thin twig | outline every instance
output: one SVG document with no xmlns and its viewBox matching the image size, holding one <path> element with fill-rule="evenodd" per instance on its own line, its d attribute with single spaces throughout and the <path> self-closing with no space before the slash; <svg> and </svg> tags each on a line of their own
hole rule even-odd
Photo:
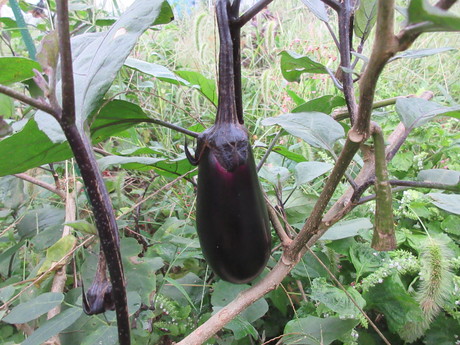
<svg viewBox="0 0 460 345">
<path fill-rule="evenodd" d="M 235 21 L 234 23 L 240 27 L 244 26 L 248 21 L 252 18 L 264 8 L 274 0 L 260 0 L 250 8 L 236 20 Z"/>
<path fill-rule="evenodd" d="M 19 92 L 4 85 L 0 85 L 0 92 L 8 96 L 18 100 L 26 104 L 36 108 L 45 112 L 51 115 L 57 119 L 58 112 L 52 107 L 41 99 L 35 99 Z"/>
<path fill-rule="evenodd" d="M 436 189 L 456 192 L 460 192 L 460 188 L 458 184 L 456 185 L 451 185 L 440 183 L 431 182 L 415 181 L 392 180 L 391 180 L 389 180 L 389 183 L 394 186 L 403 186 L 417 188 L 423 188 Z"/>
<path fill-rule="evenodd" d="M 333 9 L 339 14 L 342 9 L 342 7 L 341 3 L 336 0 L 322 0 L 322 2 L 326 4 Z"/>
<path fill-rule="evenodd" d="M 259 162 L 256 169 L 258 170 L 259 172 L 265 162 L 272 151 L 278 140 L 282 134 L 284 130 L 280 130 L 273 139 L 269 145 L 264 155 Z"/>
<path fill-rule="evenodd" d="M 52 192 L 57 195 L 63 200 L 65 200 L 66 196 L 65 192 L 55 187 L 55 186 L 40 180 L 24 173 L 19 173 L 12 176 L 14 176 L 28 182 L 41 187 L 47 190 Z"/>
</svg>

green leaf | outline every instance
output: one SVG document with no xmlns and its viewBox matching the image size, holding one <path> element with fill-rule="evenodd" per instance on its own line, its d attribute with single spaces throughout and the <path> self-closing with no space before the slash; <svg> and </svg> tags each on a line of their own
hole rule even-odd
<svg viewBox="0 0 460 345">
<path fill-rule="evenodd" d="M 178 76 L 189 82 L 191 86 L 197 88 L 198 91 L 209 100 L 216 105 L 218 104 L 218 100 L 215 81 L 207 78 L 198 72 L 192 71 L 174 71 Z"/>
<path fill-rule="evenodd" d="M 328 163 L 322 162 L 301 162 L 296 165 L 295 170 L 296 185 L 299 186 L 303 184 L 307 183 L 324 174 L 333 168 L 333 165 Z"/>
<path fill-rule="evenodd" d="M 114 345 L 118 343 L 118 332 L 116 326 L 106 326 L 104 325 L 99 327 L 93 332 L 87 336 L 81 344 L 82 345 Z"/>
<path fill-rule="evenodd" d="M 7 285 L 7 286 L 0 288 L 0 301 L 5 302 L 7 302 L 13 295 L 16 289 L 15 286 L 11 285 Z"/>
<path fill-rule="evenodd" d="M 42 112 L 37 112 L 36 116 L 37 120 L 31 118 L 22 129 L 16 133 L 0 141 L 0 156 L 3 156 L 10 155 L 11 159 L 5 160 L 0 160 L 0 176 L 8 175 L 22 172 L 35 167 L 54 162 L 62 161 L 73 156 L 69 146 L 65 139 L 62 131 L 54 118 L 47 114 Z M 105 105 L 102 109 L 92 125 L 91 130 L 94 144 L 104 140 L 114 134 L 127 129 L 137 124 L 145 121 L 148 117 L 139 106 L 126 101 L 114 100 Z M 11 156 L 9 152 L 15 152 L 15 156 Z"/>
<path fill-rule="evenodd" d="M 57 29 L 47 34 L 42 38 L 38 52 L 36 56 L 38 61 L 45 72 L 45 73 L 49 74 L 50 71 L 46 70 L 51 69 L 56 73 L 56 67 L 58 62 L 59 54 L 59 43 Z"/>
<path fill-rule="evenodd" d="M 152 76 L 162 81 L 177 85 L 182 85 L 189 86 L 190 84 L 188 81 L 180 77 L 176 74 L 165 67 L 154 63 L 151 63 L 136 59 L 128 57 L 125 62 L 125 66 L 138 71 Z"/>
<path fill-rule="evenodd" d="M 46 255 L 45 260 L 37 272 L 37 276 L 51 268 L 53 264 L 60 261 L 63 258 L 73 249 L 76 244 L 77 240 L 74 235 L 68 235 L 59 239 L 59 240 L 46 250 Z M 67 264 L 65 260 L 62 265 Z"/>
<path fill-rule="evenodd" d="M 48 292 L 40 295 L 26 302 L 20 304 L 12 309 L 12 310 L 8 315 L 4 317 L 2 321 L 12 324 L 21 323 L 25 323 L 35 319 L 57 306 L 61 304 L 64 299 L 64 295 L 61 293 Z"/>
<path fill-rule="evenodd" d="M 375 309 L 384 314 L 389 328 L 393 333 L 397 333 L 409 322 L 415 322 L 422 321 L 422 311 L 417 301 L 407 292 L 398 276 L 394 275 L 384 279 L 383 283 L 376 285 L 363 295 L 368 304 L 367 309 Z"/>
<path fill-rule="evenodd" d="M 337 140 L 344 137 L 344 129 L 340 124 L 329 116 L 325 114 L 317 112 L 308 112 L 306 113 L 294 113 L 283 114 L 277 117 L 266 118 L 261 123 L 266 126 L 277 124 L 284 128 L 289 133 L 304 140 L 309 144 L 315 147 L 326 149 L 331 151 L 334 144 Z"/>
<path fill-rule="evenodd" d="M 424 22 L 431 22 L 433 26 L 423 31 L 460 31 L 460 18 L 448 12 L 437 7 L 433 6 L 426 0 L 411 0 L 408 9 L 408 18 L 409 24 Z"/>
<path fill-rule="evenodd" d="M 356 236 L 361 230 L 365 230 L 372 229 L 373 225 L 368 218 L 357 218 L 357 219 L 342 221 L 332 226 L 320 239 L 323 240 L 336 240 Z"/>
<path fill-rule="evenodd" d="M 437 116 L 447 114 L 459 110 L 460 106 L 448 107 L 443 106 L 436 103 L 419 98 L 401 98 L 396 101 L 396 110 L 401 120 L 407 129 L 412 129 L 421 126 Z"/>
<path fill-rule="evenodd" d="M 322 303 L 335 313 L 344 318 L 352 318 L 357 319 L 357 317 L 360 313 L 359 309 L 356 307 L 344 291 L 326 282 L 325 278 L 320 278 L 314 280 L 311 286 L 311 299 L 315 300 Z M 358 305 L 363 309 L 366 304 L 366 302 L 357 290 L 350 286 L 347 291 L 353 298 Z"/>
<path fill-rule="evenodd" d="M 284 167 L 278 166 L 274 166 L 270 164 L 265 164 L 261 169 L 258 174 L 258 175 L 266 180 L 272 184 L 276 186 L 280 183 L 284 182 L 290 177 L 290 173 L 288 169 Z"/>
<path fill-rule="evenodd" d="M 284 51 L 280 53 L 281 57 L 281 70 L 284 78 L 289 82 L 300 81 L 300 76 L 304 73 L 308 73 L 327 74 L 328 72 L 324 65 L 313 60 L 306 56 L 301 55 L 291 51 Z"/>
<path fill-rule="evenodd" d="M 302 258 L 292 271 L 293 278 L 298 279 L 306 279 L 310 280 L 314 278 L 323 277 L 329 276 L 327 272 L 324 268 L 318 261 L 311 253 L 307 252 Z M 321 252 L 315 252 L 316 256 L 327 266 L 330 264 L 329 260 L 325 254 Z"/>
<path fill-rule="evenodd" d="M 122 66 L 142 33 L 156 20 L 161 11 L 163 0 L 137 0 L 128 8 L 108 31 L 101 34 L 91 36 L 92 40 L 88 40 L 84 46 L 81 41 L 87 39 L 86 35 L 77 36 L 73 39 L 77 45 L 80 40 L 80 48 L 74 52 L 74 71 L 75 97 L 77 122 L 80 126 L 92 112 L 96 109 L 115 78 L 118 71 Z"/>
<path fill-rule="evenodd" d="M 431 193 L 427 194 L 433 199 L 432 203 L 438 207 L 448 212 L 455 214 L 460 215 L 460 195 L 458 194 Z"/>
<path fill-rule="evenodd" d="M 17 82 L 20 82 L 32 78 L 34 75 L 33 69 L 40 71 L 42 70 L 40 64 L 33 60 L 21 57 L 0 57 L 0 84 L 7 85 Z"/>
<path fill-rule="evenodd" d="M 430 328 L 426 332 L 426 336 L 424 340 L 424 344 L 450 345 L 455 344 L 458 340 L 458 334 L 460 334 L 460 323 L 452 317 L 446 317 L 446 313 L 440 313 L 434 321 L 430 324 Z"/>
<path fill-rule="evenodd" d="M 305 112 L 309 112 L 314 111 L 323 113 L 330 114 L 334 108 L 346 105 L 344 98 L 340 96 L 327 95 L 311 100 L 300 105 L 292 110 L 292 113 Z"/>
<path fill-rule="evenodd" d="M 322 21 L 327 22 L 329 20 L 327 12 L 326 7 L 322 1 L 320 0 L 302 0 L 302 1 L 310 10 L 314 15 Z"/>
<path fill-rule="evenodd" d="M 233 300 L 237 295 L 243 291 L 248 289 L 250 286 L 246 284 L 233 284 L 220 280 L 213 285 L 214 290 L 211 296 L 211 304 L 215 307 L 223 307 Z M 250 306 L 243 312 L 240 315 L 241 318 L 251 323 L 255 321 L 265 315 L 268 310 L 268 304 L 264 298 L 261 298 L 254 303 Z"/>
<path fill-rule="evenodd" d="M 39 345 L 45 342 L 52 337 L 56 335 L 70 326 L 81 316 L 82 312 L 82 308 L 69 308 L 47 321 L 43 324 L 30 335 L 21 345 Z"/>
<path fill-rule="evenodd" d="M 317 196 L 310 194 L 306 194 L 299 189 L 296 189 L 292 194 L 285 204 L 286 215 L 287 215 L 290 224 L 294 224 L 300 222 L 304 222 L 305 220 L 310 214 L 315 204 L 318 199 Z"/>
<path fill-rule="evenodd" d="M 97 143 L 115 134 L 128 129 L 137 124 L 142 123 L 149 119 L 149 118 L 137 104 L 121 100 L 113 100 L 105 105 L 99 112 L 95 120 L 91 126 L 91 135 L 93 142 Z"/>
<path fill-rule="evenodd" d="M 356 36 L 364 40 L 366 40 L 375 24 L 376 20 L 377 10 L 377 0 L 361 0 L 359 7 L 356 11 L 354 17 L 354 24 L 353 28 Z"/>
<path fill-rule="evenodd" d="M 98 234 L 96 226 L 93 224 L 81 219 L 82 220 L 70 221 L 72 222 L 67 222 L 63 225 L 67 225 L 75 230 L 91 235 L 96 235 Z"/>
<path fill-rule="evenodd" d="M 168 1 L 163 1 L 159 14 L 152 25 L 160 25 L 169 23 L 174 20 L 174 16 L 173 11 Z"/>
<path fill-rule="evenodd" d="M 225 326 L 226 329 L 230 329 L 233 332 L 235 340 L 239 340 L 244 338 L 250 335 L 255 339 L 259 338 L 258 337 L 258 334 L 256 329 L 248 321 L 243 318 L 239 316 L 237 316 Z"/>
<path fill-rule="evenodd" d="M 389 60 L 390 62 L 398 59 L 407 58 L 421 58 L 434 55 L 436 54 L 443 53 L 448 51 L 457 50 L 456 48 L 444 47 L 440 47 L 442 48 L 431 48 L 415 50 L 407 50 L 401 53 L 396 55 Z"/>
<path fill-rule="evenodd" d="M 62 209 L 49 206 L 42 208 L 34 209 L 27 212 L 18 224 L 17 226 L 18 234 L 21 238 L 29 238 L 51 227 L 56 226 L 61 226 L 64 221 L 65 215 L 65 211 Z"/>
<path fill-rule="evenodd" d="M 7 119 L 12 117 L 14 114 L 14 102 L 12 98 L 4 94 L 0 94 L 0 113 L 3 117 Z"/>
<path fill-rule="evenodd" d="M 358 323 L 358 321 L 353 319 L 342 320 L 336 317 L 320 318 L 313 316 L 307 316 L 309 317 L 291 320 L 286 325 L 284 331 L 283 343 L 288 345 L 292 344 L 301 345 L 328 345 L 351 331 Z"/>
<path fill-rule="evenodd" d="M 367 273 L 371 273 L 380 267 L 381 267 L 384 259 L 388 258 L 388 254 L 385 252 L 378 252 L 371 248 L 369 244 L 365 243 L 356 243 L 350 250 L 350 257 L 353 264 L 356 270 L 357 275 L 356 280 L 358 280 L 363 275 Z"/>
<path fill-rule="evenodd" d="M 417 177 L 419 181 L 435 183 L 440 183 L 454 186 L 460 184 L 460 171 L 451 170 L 443 169 L 429 169 L 427 170 L 423 170 L 419 172 Z"/>
<path fill-rule="evenodd" d="M 276 146 L 271 150 L 295 162 L 304 162 L 308 160 L 303 156 L 299 154 L 294 153 L 283 146 Z"/>
</svg>

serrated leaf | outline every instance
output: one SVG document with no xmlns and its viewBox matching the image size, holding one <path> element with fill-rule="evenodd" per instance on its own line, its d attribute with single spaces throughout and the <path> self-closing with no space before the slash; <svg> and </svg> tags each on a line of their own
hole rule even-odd
<svg viewBox="0 0 460 345">
<path fill-rule="evenodd" d="M 433 199 L 432 203 L 438 207 L 448 212 L 455 214 L 460 215 L 460 195 L 458 194 L 431 193 L 427 194 Z"/>
<path fill-rule="evenodd" d="M 332 226 L 320 239 L 323 240 L 336 240 L 356 236 L 362 230 L 372 229 L 373 225 L 368 218 L 357 218 L 357 219 L 342 221 Z"/>
<path fill-rule="evenodd" d="M 361 0 L 359 7 L 356 11 L 354 17 L 354 31 L 357 37 L 361 38 L 366 40 L 370 33 L 376 21 L 377 9 L 377 0 Z"/>
<path fill-rule="evenodd" d="M 292 344 L 301 345 L 328 345 L 348 333 L 358 324 L 358 320 L 350 319 L 346 320 L 342 320 L 337 317 L 320 318 L 313 316 L 307 316 L 309 317 L 291 320 L 285 325 L 284 332 L 283 343 L 288 345 Z"/>
<path fill-rule="evenodd" d="M 421 126 L 437 116 L 450 113 L 459 110 L 460 106 L 450 107 L 446 107 L 433 102 L 418 98 L 399 98 L 396 102 L 396 110 L 401 120 L 407 129 L 412 129 Z"/>
<path fill-rule="evenodd" d="M 300 105 L 292 110 L 292 113 L 305 112 L 309 112 L 314 111 L 323 113 L 330 114 L 334 108 L 346 105 L 344 98 L 340 96 L 327 95 L 311 100 Z"/>
<path fill-rule="evenodd" d="M 174 84 L 178 85 L 182 85 L 189 86 L 190 83 L 165 67 L 157 64 L 144 61 L 128 57 L 125 62 L 125 66 L 138 71 L 152 76 L 160 80 Z"/>
<path fill-rule="evenodd" d="M 311 293 L 310 298 L 322 303 L 340 316 L 346 318 L 352 318 L 357 319 L 357 315 L 361 312 L 354 304 L 343 290 L 328 283 L 327 283 L 325 279 L 315 279 L 311 286 Z M 366 302 L 359 292 L 350 286 L 347 291 L 353 298 L 360 308 L 364 308 Z"/>
<path fill-rule="evenodd" d="M 26 302 L 20 304 L 12 309 L 10 313 L 1 320 L 11 324 L 21 323 L 25 323 L 31 321 L 35 319 L 57 306 L 61 304 L 64 299 L 64 295 L 61 293 L 49 292 L 40 295 Z"/>
<path fill-rule="evenodd" d="M 0 57 L 0 84 L 4 85 L 8 85 L 16 82 L 20 82 L 33 77 L 34 75 L 33 69 L 40 71 L 42 70 L 39 63 L 33 60 L 21 57 Z"/>
<path fill-rule="evenodd" d="M 426 22 L 431 22 L 433 26 L 423 31 L 460 31 L 460 18 L 448 12 L 437 7 L 433 6 L 426 0 L 411 0 L 408 9 L 408 20 L 410 24 L 415 23 Z"/>
<path fill-rule="evenodd" d="M 216 84 L 214 80 L 207 78 L 198 72 L 192 71 L 174 71 L 178 76 L 189 82 L 191 86 L 197 88 L 197 90 L 211 102 L 216 105 L 218 104 L 218 99 L 216 89 Z"/>
<path fill-rule="evenodd" d="M 334 144 L 338 139 L 343 138 L 345 133 L 343 127 L 336 121 L 329 116 L 325 114 L 317 112 L 310 112 L 306 113 L 293 113 L 283 114 L 277 117 L 273 117 L 265 119 L 261 122 L 264 126 L 278 124 L 291 134 L 304 140 L 309 144 L 315 147 L 326 149 L 331 151 Z"/>
<path fill-rule="evenodd" d="M 82 308 L 69 308 L 47 321 L 43 324 L 30 335 L 21 345 L 39 345 L 45 342 L 52 337 L 56 335 L 70 326 L 81 316 L 82 312 Z"/>
<path fill-rule="evenodd" d="M 451 170 L 443 169 L 429 169 L 427 170 L 423 170 L 418 173 L 418 180 L 425 182 L 440 183 L 448 185 L 457 186 L 460 182 L 460 171 Z"/>
<path fill-rule="evenodd" d="M 37 272 L 37 276 L 38 276 L 52 267 L 56 263 L 62 259 L 73 249 L 76 244 L 77 240 L 74 235 L 68 235 L 59 239 L 59 240 L 46 250 L 46 255 L 45 260 Z M 67 263 L 67 260 L 64 260 L 59 267 L 61 267 Z"/>
<path fill-rule="evenodd" d="M 397 333 L 409 322 L 418 322 L 422 321 L 422 311 L 417 301 L 406 290 L 403 285 L 399 276 L 394 275 L 388 277 L 383 280 L 383 283 L 376 285 L 363 295 L 367 303 L 367 308 L 371 308 L 376 309 L 384 314 L 389 328 L 393 333 Z"/>
<path fill-rule="evenodd" d="M 322 21 L 327 22 L 328 22 L 328 16 L 327 12 L 326 7 L 322 1 L 320 0 L 302 0 L 302 1 L 310 10 L 314 15 Z"/>
<path fill-rule="evenodd" d="M 385 252 L 378 252 L 371 248 L 369 244 L 365 243 L 356 243 L 350 250 L 350 258 L 356 270 L 357 280 L 362 276 L 368 273 L 372 273 L 374 271 L 378 268 L 381 267 L 384 259 L 388 258 L 388 254 Z"/>
<path fill-rule="evenodd" d="M 297 164 L 295 168 L 296 185 L 301 185 L 307 183 L 324 174 L 333 168 L 333 165 L 328 163 L 322 162 L 302 162 Z"/>
<path fill-rule="evenodd" d="M 283 76 L 288 82 L 300 81 L 300 76 L 304 73 L 328 74 L 326 67 L 324 65 L 313 60 L 307 56 L 304 56 L 291 51 L 284 51 L 280 53 L 281 57 L 280 65 Z"/>
<path fill-rule="evenodd" d="M 407 58 L 421 58 L 434 55 L 436 54 L 443 53 L 448 51 L 457 50 L 456 48 L 444 47 L 440 48 L 431 48 L 415 50 L 407 50 L 403 52 L 396 55 L 389 60 L 390 62 L 398 59 Z"/>
</svg>

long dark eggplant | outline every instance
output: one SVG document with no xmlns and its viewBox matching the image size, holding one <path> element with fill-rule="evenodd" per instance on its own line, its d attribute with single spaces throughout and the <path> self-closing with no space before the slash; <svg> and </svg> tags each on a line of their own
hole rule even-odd
<svg viewBox="0 0 460 345">
<path fill-rule="evenodd" d="M 218 0 L 216 6 L 220 39 L 219 70 L 219 102 L 215 124 L 198 137 L 195 158 L 186 151 L 189 160 L 194 164 L 198 164 L 197 212 L 196 217 L 197 229 L 204 256 L 215 273 L 224 280 L 234 283 L 245 283 L 252 280 L 259 275 L 264 268 L 269 257 L 271 245 L 270 227 L 265 203 L 260 187 L 247 131 L 243 124 L 242 116 L 238 116 L 236 108 L 232 37 L 230 30 L 228 11 L 229 4 L 227 0 Z"/>
</svg>

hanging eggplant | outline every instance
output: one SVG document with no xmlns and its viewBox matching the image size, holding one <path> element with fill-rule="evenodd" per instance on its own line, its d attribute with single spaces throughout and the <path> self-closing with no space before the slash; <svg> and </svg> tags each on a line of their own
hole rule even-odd
<svg viewBox="0 0 460 345">
<path fill-rule="evenodd" d="M 271 244 L 270 227 L 264 199 L 260 187 L 247 131 L 243 124 L 242 116 L 238 116 L 236 108 L 233 47 L 229 21 L 227 0 L 218 0 L 216 6 L 220 39 L 219 70 L 219 102 L 215 124 L 198 137 L 195 158 L 186 150 L 187 155 L 192 164 L 198 165 L 197 212 L 196 217 L 197 229 L 204 256 L 215 273 L 223 279 L 233 283 L 244 283 L 252 280 L 260 274 L 267 262 L 270 252 Z"/>
</svg>

